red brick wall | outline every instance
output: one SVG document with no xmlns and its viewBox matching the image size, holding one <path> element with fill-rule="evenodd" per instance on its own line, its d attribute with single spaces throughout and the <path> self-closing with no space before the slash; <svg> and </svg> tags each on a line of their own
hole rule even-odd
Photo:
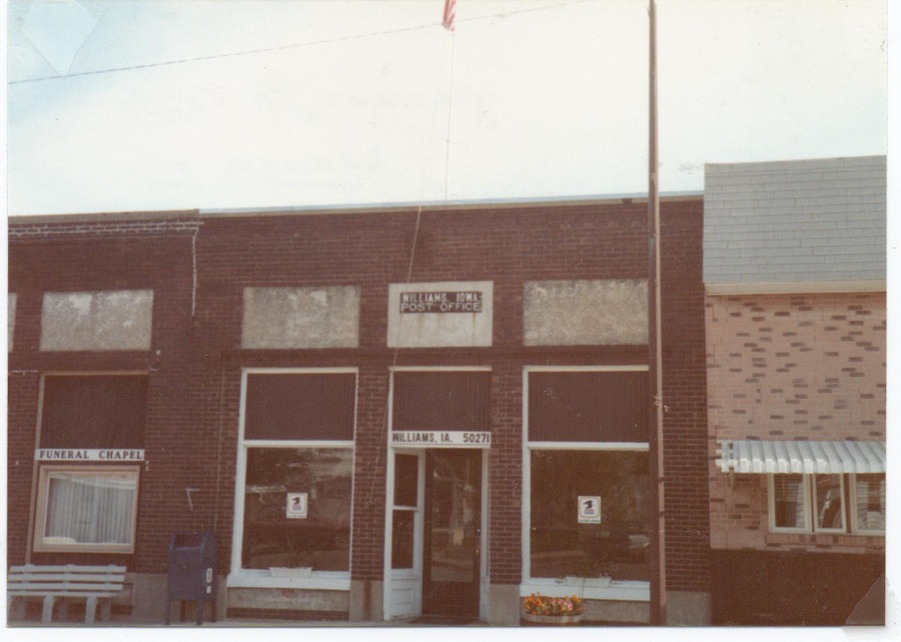
<svg viewBox="0 0 901 642">
<path fill-rule="evenodd" d="M 703 314 L 704 292 L 702 277 L 702 248 L 703 220 L 701 215 L 667 217 L 664 208 L 661 223 L 661 284 L 663 341 L 664 455 L 667 590 L 707 592 L 709 581 L 709 540 L 707 478 L 707 434 L 701 427 L 707 424 L 706 374 L 704 326 L 699 317 Z"/>
<path fill-rule="evenodd" d="M 388 374 L 385 362 L 361 367 L 358 376 L 358 405 L 355 441 L 354 501 L 352 555 L 352 574 L 357 579 L 378 580 L 382 578 L 384 562 L 382 555 L 385 529 L 385 503 L 387 430 Z"/>
<path fill-rule="evenodd" d="M 9 290 L 18 293 L 14 351 L 9 355 L 10 381 L 9 413 L 10 465 L 9 561 L 25 559 L 28 510 L 19 504 L 30 501 L 39 382 L 41 373 L 56 371 L 76 372 L 138 370 L 150 372 L 145 431 L 145 463 L 139 500 L 139 524 L 135 556 L 34 554 L 34 562 L 74 561 L 88 563 L 126 562 L 134 571 L 161 569 L 169 536 L 174 529 L 209 523 L 209 517 L 203 508 L 188 516 L 182 482 L 192 467 L 195 409 L 190 402 L 193 382 L 190 320 L 192 279 L 191 240 L 197 221 L 178 220 L 152 223 L 118 223 L 111 229 L 103 225 L 11 226 L 9 248 Z M 43 292 L 111 290 L 121 289 L 154 289 L 152 350 L 148 351 L 106 352 L 39 352 L 40 316 Z"/>
<path fill-rule="evenodd" d="M 494 365 L 492 376 L 492 403 L 491 416 L 492 446 L 489 455 L 489 548 L 490 580 L 492 584 L 517 584 L 521 581 L 522 563 L 522 439 L 522 400 L 523 368 L 519 361 L 512 359 Z"/>
<path fill-rule="evenodd" d="M 7 553 L 8 563 L 12 565 L 25 563 L 27 532 L 30 510 L 32 478 L 34 464 L 35 432 L 37 417 L 39 374 L 34 370 L 16 370 L 11 368 L 8 381 L 8 400 L 7 463 L 8 473 L 7 496 Z"/>
<path fill-rule="evenodd" d="M 494 282 L 494 340 L 492 348 L 389 350 L 386 345 L 388 283 L 405 281 L 416 211 L 204 218 L 195 239 L 192 227 L 157 229 L 154 221 L 140 231 L 117 224 L 103 237 L 103 225 L 57 234 L 51 224 L 26 238 L 13 220 L 10 253 L 10 291 L 18 291 L 19 323 L 11 366 L 42 371 L 49 367 L 150 368 L 151 378 L 146 441 L 148 464 L 142 479 L 138 549 L 132 564 L 137 571 L 164 572 L 168 534 L 182 528 L 217 528 L 226 571 L 231 533 L 241 368 L 252 366 L 353 366 L 359 369 L 352 561 L 353 578 L 381 579 L 383 566 L 386 404 L 389 365 L 485 365 L 493 367 L 491 421 L 495 439 L 490 452 L 490 581 L 515 585 L 521 580 L 522 372 L 525 365 L 647 363 L 646 346 L 576 347 L 522 347 L 522 285 L 527 280 L 645 278 L 647 267 L 646 205 L 642 204 L 573 205 L 470 209 L 423 213 L 412 276 L 413 281 L 490 280 Z M 702 217 L 700 199 L 663 203 L 664 347 L 668 505 L 668 585 L 673 590 L 707 590 L 707 484 L 703 301 L 700 258 Z M 242 294 L 245 286 L 300 286 L 304 285 L 355 285 L 361 288 L 360 349 L 289 351 L 240 349 Z M 36 333 L 42 291 L 136 288 L 155 290 L 153 350 L 148 354 L 38 354 Z M 11 397 L 11 428 L 21 458 L 30 459 L 28 437 L 33 434 L 36 375 Z M 11 541 L 23 549 L 25 519 L 10 521 Z M 11 465 L 11 488 L 30 487 L 30 471 L 17 472 Z M 184 486 L 196 486 L 193 512 L 188 511 Z M 196 293 L 193 289 L 192 241 L 196 241 Z"/>
</svg>

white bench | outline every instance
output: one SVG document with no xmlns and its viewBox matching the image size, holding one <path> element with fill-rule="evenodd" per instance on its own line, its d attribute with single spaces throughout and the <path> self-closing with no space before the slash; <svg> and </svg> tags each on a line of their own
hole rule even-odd
<svg viewBox="0 0 901 642">
<path fill-rule="evenodd" d="M 86 599 L 85 624 L 94 624 L 98 602 L 101 607 L 101 620 L 109 620 L 111 608 L 111 599 L 124 588 L 125 566 L 85 566 L 73 565 L 51 566 L 25 565 L 11 567 L 8 572 L 7 584 L 8 612 L 12 620 L 13 607 L 17 605 L 16 613 L 17 619 L 25 619 L 25 603 L 28 598 L 43 597 L 42 623 L 51 623 L 53 616 L 54 607 L 58 600 L 61 604 L 61 617 L 68 618 L 68 601 L 75 599 Z"/>
</svg>

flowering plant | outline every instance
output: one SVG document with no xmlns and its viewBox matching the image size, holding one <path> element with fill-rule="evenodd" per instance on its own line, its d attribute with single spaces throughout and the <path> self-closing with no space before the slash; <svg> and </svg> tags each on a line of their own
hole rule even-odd
<svg viewBox="0 0 901 642">
<path fill-rule="evenodd" d="M 542 595 L 539 593 L 533 593 L 524 601 L 524 606 L 526 613 L 533 615 L 548 615 L 553 616 L 576 615 L 581 614 L 583 610 L 583 600 L 575 595 L 564 597 L 551 597 Z"/>
</svg>

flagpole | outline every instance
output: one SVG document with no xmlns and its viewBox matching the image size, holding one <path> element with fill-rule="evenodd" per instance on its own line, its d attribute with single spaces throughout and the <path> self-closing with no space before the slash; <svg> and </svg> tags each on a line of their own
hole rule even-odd
<svg viewBox="0 0 901 642">
<path fill-rule="evenodd" d="M 649 358 L 649 473 L 651 484 L 651 503 L 652 521 L 649 562 L 650 566 L 650 623 L 657 626 L 666 624 L 665 504 L 664 493 L 663 436 L 662 337 L 660 280 L 661 276 L 660 255 L 660 220 L 658 174 L 657 87 L 656 0 L 649 0 L 649 157 L 648 178 L 649 184 L 648 209 L 649 253 L 648 305 L 649 329 L 648 336 Z"/>
</svg>

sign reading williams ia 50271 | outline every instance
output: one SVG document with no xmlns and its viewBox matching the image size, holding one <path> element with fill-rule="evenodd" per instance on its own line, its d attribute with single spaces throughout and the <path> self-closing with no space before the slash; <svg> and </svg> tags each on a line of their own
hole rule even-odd
<svg viewBox="0 0 901 642">
<path fill-rule="evenodd" d="M 482 313 L 482 292 L 476 291 L 442 291 L 440 292 L 400 292 L 400 313 Z"/>
<path fill-rule="evenodd" d="M 462 447 L 481 448 L 488 448 L 491 444 L 491 433 L 486 431 L 393 431 L 391 441 L 393 446 L 401 447 L 426 448 L 445 447 L 458 448 Z"/>
</svg>

